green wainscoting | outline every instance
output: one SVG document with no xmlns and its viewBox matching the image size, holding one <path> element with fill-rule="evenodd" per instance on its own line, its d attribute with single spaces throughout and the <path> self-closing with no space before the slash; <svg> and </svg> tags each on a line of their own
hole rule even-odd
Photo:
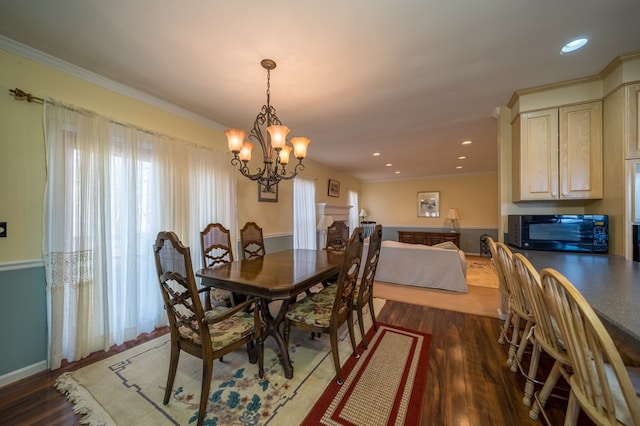
<svg viewBox="0 0 640 426">
<path fill-rule="evenodd" d="M 46 289 L 45 273 L 43 265 L 25 267 L 19 264 L 14 265 L 2 265 L 0 272 L 0 290 L 2 294 L 0 301 L 0 321 L 3 325 L 0 332 L 0 340 L 2 344 L 0 351 L 0 385 L 16 380 L 46 368 L 47 350 L 47 334 Z M 25 375 L 20 376 L 23 370 Z"/>
</svg>

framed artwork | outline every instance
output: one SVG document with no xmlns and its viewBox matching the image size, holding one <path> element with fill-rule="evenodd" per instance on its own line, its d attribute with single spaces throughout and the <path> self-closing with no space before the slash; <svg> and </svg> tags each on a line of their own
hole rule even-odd
<svg viewBox="0 0 640 426">
<path fill-rule="evenodd" d="M 417 217 L 439 217 L 439 191 L 432 191 L 430 192 L 418 192 L 417 197 Z"/>
<path fill-rule="evenodd" d="M 258 182 L 258 202 L 278 202 L 278 186 L 277 184 L 273 186 L 267 191 L 266 186 Z"/>
<path fill-rule="evenodd" d="M 328 196 L 335 197 L 339 197 L 340 193 L 340 185 L 339 181 L 331 179 L 329 179 L 328 186 Z"/>
</svg>

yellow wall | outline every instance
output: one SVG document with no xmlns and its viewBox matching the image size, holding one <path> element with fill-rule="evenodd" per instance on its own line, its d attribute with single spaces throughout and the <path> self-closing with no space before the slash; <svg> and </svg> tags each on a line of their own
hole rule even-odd
<svg viewBox="0 0 640 426">
<path fill-rule="evenodd" d="M 464 228 L 496 228 L 498 215 L 497 177 L 495 173 L 470 175 L 451 175 L 400 181 L 372 182 L 363 182 L 360 200 L 360 208 L 365 208 L 369 215 L 366 219 L 388 226 L 405 226 L 435 228 L 448 228 L 449 224 L 445 220 L 449 208 L 457 208 L 460 215 L 459 227 Z M 417 217 L 417 192 L 431 192 L 440 191 L 440 218 Z"/>
<path fill-rule="evenodd" d="M 2 151 L 0 155 L 0 179 L 2 183 L 0 207 L 0 221 L 7 221 L 7 238 L 0 238 L 0 262 L 39 259 L 41 255 L 43 196 L 45 180 L 45 157 L 42 118 L 42 104 L 14 100 L 8 93 L 10 89 L 19 88 L 38 97 L 52 97 L 64 102 L 88 109 L 118 120 L 203 145 L 225 147 L 223 134 L 212 125 L 208 126 L 149 105 L 113 91 L 4 50 L 0 50 L 0 106 Z"/>
<path fill-rule="evenodd" d="M 238 226 L 242 227 L 245 222 L 252 221 L 258 223 L 263 229 L 264 237 L 292 234 L 293 230 L 293 181 L 284 181 L 279 184 L 278 203 L 266 202 L 256 202 L 258 194 L 257 183 L 241 177 L 238 180 Z M 299 176 L 308 179 L 314 180 L 316 185 L 316 203 L 326 203 L 340 205 L 348 205 L 348 190 L 360 191 L 360 181 L 352 177 L 340 174 L 306 160 L 304 171 L 300 172 Z M 330 178 L 340 181 L 340 198 L 328 197 L 328 182 Z M 313 141 L 309 146 L 309 151 L 313 150 Z"/>
<path fill-rule="evenodd" d="M 93 111 L 105 116 L 173 137 L 227 151 L 227 145 L 222 126 L 198 116 L 158 102 L 158 107 L 135 99 L 86 80 L 36 62 L 19 55 L 0 49 L 0 111 L 1 120 L 0 137 L 2 149 L 0 153 L 0 221 L 7 222 L 8 236 L 0 239 L 0 263 L 37 259 L 41 257 L 43 196 L 45 181 L 45 154 L 41 104 L 15 100 L 8 94 L 10 89 L 19 88 L 38 97 L 49 97 Z M 264 227 L 265 236 L 292 234 L 292 180 L 281 184 L 278 203 L 257 202 L 257 183 L 241 177 L 238 172 L 238 223 L 240 227 L 247 221 L 255 221 Z M 333 204 L 347 204 L 347 188 L 359 190 L 359 181 L 305 161 L 306 169 L 300 176 L 317 180 L 317 202 L 329 202 L 327 195 L 327 184 L 329 177 L 341 181 L 341 198 L 330 198 Z M 114 84 L 94 75 L 95 81 L 106 81 L 105 85 Z M 313 141 L 308 150 L 313 151 Z"/>
</svg>

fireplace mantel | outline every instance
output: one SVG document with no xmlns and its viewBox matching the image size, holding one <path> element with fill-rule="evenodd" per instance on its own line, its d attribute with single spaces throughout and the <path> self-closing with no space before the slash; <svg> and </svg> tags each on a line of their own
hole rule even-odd
<svg viewBox="0 0 640 426">
<path fill-rule="evenodd" d="M 345 221 L 348 225 L 349 217 L 349 212 L 352 206 L 348 205 L 332 205 L 325 203 L 317 203 L 317 215 L 318 221 L 323 215 L 332 216 L 335 221 Z"/>
</svg>

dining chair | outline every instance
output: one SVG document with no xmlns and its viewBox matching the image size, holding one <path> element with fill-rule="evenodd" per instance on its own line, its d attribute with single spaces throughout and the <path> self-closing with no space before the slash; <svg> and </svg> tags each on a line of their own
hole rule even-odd
<svg viewBox="0 0 640 426">
<path fill-rule="evenodd" d="M 353 309 L 357 312 L 358 322 L 364 348 L 368 350 L 368 344 L 364 327 L 364 307 L 368 306 L 372 321 L 372 325 L 375 331 L 378 329 L 375 314 L 373 302 L 373 286 L 376 272 L 381 250 L 382 234 L 382 225 L 376 225 L 373 232 L 370 236 L 367 254 L 361 279 L 357 283 L 353 293 Z M 322 290 L 322 294 L 330 298 L 334 297 L 338 286 L 330 285 L 326 289 Z"/>
<path fill-rule="evenodd" d="M 368 350 L 368 344 L 364 328 L 363 310 L 364 306 L 368 306 L 372 321 L 372 326 L 376 332 L 378 328 L 374 310 L 373 297 L 373 288 L 377 267 L 381 252 L 382 232 L 382 226 L 377 224 L 369 237 L 368 253 L 365 261 L 363 274 L 354 291 L 353 309 L 357 310 L 358 322 L 364 348 Z"/>
<path fill-rule="evenodd" d="M 513 372 L 517 372 L 519 368 L 528 341 L 527 337 L 534 323 L 534 319 L 531 313 L 529 303 L 524 290 L 516 278 L 513 267 L 513 253 L 504 243 L 496 242 L 496 249 L 497 259 L 500 265 L 510 296 L 510 310 L 512 313 L 512 321 L 513 325 L 508 354 L 507 364 Z M 521 325 L 524 321 L 524 329 L 521 330 Z"/>
<path fill-rule="evenodd" d="M 330 337 L 331 348 L 338 384 L 343 384 L 338 348 L 338 330 L 342 324 L 347 323 L 350 338 L 354 356 L 358 357 L 356 346 L 353 319 L 353 295 L 358 279 L 363 247 L 363 231 L 359 226 L 353 232 L 346 245 L 341 269 L 336 283 L 329 287 L 317 293 L 313 293 L 297 302 L 291 304 L 284 318 L 284 339 L 287 348 L 288 345 L 291 327 L 318 333 L 328 333 Z M 335 286 L 335 290 L 328 294 L 326 290 Z"/>
<path fill-rule="evenodd" d="M 180 353 L 184 351 L 202 360 L 202 381 L 197 424 L 202 425 L 206 414 L 214 360 L 240 348 L 246 344 L 251 364 L 258 362 L 258 375 L 262 379 L 264 371 L 262 334 L 263 328 L 259 306 L 257 299 L 250 299 L 232 308 L 218 307 L 205 311 L 200 300 L 201 293 L 207 292 L 206 288 L 197 289 L 193 271 L 189 247 L 184 246 L 174 232 L 159 232 L 154 245 L 154 254 L 158 278 L 169 322 L 171 342 L 169 369 L 163 404 L 168 404 L 174 385 Z"/>
<path fill-rule="evenodd" d="M 247 222 L 243 227 L 240 232 L 241 247 L 242 247 L 244 259 L 252 259 L 262 257 L 266 254 L 263 236 L 262 228 L 258 226 L 255 222 Z"/>
<path fill-rule="evenodd" d="M 510 291 L 509 289 L 497 255 L 496 243 L 491 236 L 487 236 L 486 240 L 488 244 L 492 258 L 492 260 L 498 279 L 498 288 L 503 302 L 502 305 L 505 309 L 505 318 L 500 331 L 498 342 L 501 344 L 508 340 L 508 333 L 512 319 L 512 312 L 510 306 Z"/>
<path fill-rule="evenodd" d="M 565 425 L 577 425 L 581 408 L 597 425 L 640 425 L 640 399 L 632 383 L 640 383 L 640 370 L 628 368 L 624 365 L 621 356 L 600 319 L 584 297 L 568 279 L 556 270 L 546 267 L 540 273 L 545 299 L 550 306 L 556 319 L 571 362 L 572 372 L 569 379 L 570 393 L 565 421 Z"/>
<path fill-rule="evenodd" d="M 228 263 L 234 260 L 231 243 L 230 231 L 219 223 L 210 223 L 200 232 L 202 261 L 203 268 L 210 268 L 220 264 Z M 209 296 L 205 302 L 205 307 L 210 310 L 212 306 L 233 306 L 237 301 L 232 292 L 214 287 L 208 287 L 209 291 Z"/>
<path fill-rule="evenodd" d="M 544 407 L 552 391 L 556 386 L 560 377 L 563 376 L 568 382 L 569 378 L 568 370 L 571 364 L 555 318 L 550 311 L 549 306 L 546 302 L 539 274 L 535 268 L 523 254 L 516 252 L 513 256 L 514 270 L 517 278 L 527 293 L 535 320 L 535 326 L 529 337 L 533 347 L 524 391 L 523 404 L 533 407 L 529 412 L 530 418 L 537 420 L 541 411 L 544 415 Z M 555 361 L 540 391 L 535 396 L 535 403 L 532 404 L 536 384 L 540 383 L 536 378 L 542 350 Z"/>
<path fill-rule="evenodd" d="M 346 249 L 345 248 L 350 237 L 349 234 L 349 228 L 345 221 L 334 221 L 327 229 L 327 237 L 326 250 L 342 251 Z"/>
</svg>

